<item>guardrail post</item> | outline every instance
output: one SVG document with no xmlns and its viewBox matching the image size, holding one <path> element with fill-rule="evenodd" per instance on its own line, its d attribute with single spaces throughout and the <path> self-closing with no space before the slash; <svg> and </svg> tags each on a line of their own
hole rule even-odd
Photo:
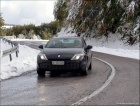
<svg viewBox="0 0 140 106">
<path fill-rule="evenodd" d="M 13 44 L 12 43 L 10 44 L 13 49 Z"/>
<path fill-rule="evenodd" d="M 16 51 L 16 57 L 18 57 L 18 51 Z"/>
<path fill-rule="evenodd" d="M 7 41 L 9 45 L 10 45 L 10 41 Z"/>
<path fill-rule="evenodd" d="M 12 55 L 10 54 L 9 53 L 10 61 L 12 61 Z"/>
</svg>

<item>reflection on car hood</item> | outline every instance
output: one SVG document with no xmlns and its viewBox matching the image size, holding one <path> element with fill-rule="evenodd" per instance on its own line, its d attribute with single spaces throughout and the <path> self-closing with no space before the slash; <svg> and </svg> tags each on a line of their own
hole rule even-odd
<svg viewBox="0 0 140 106">
<path fill-rule="evenodd" d="M 70 59 L 76 54 L 84 53 L 84 52 L 83 48 L 44 48 L 43 53 L 48 57 L 46 58 L 56 60 L 59 59 L 57 60 L 62 59 Z M 61 56 L 58 56 L 59 55 Z"/>
</svg>

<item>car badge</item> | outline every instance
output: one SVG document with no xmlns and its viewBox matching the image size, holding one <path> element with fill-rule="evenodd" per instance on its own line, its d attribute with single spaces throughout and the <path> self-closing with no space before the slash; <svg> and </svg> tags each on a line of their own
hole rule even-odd
<svg viewBox="0 0 140 106">
<path fill-rule="evenodd" d="M 60 55 L 57 56 L 60 57 Z"/>
</svg>

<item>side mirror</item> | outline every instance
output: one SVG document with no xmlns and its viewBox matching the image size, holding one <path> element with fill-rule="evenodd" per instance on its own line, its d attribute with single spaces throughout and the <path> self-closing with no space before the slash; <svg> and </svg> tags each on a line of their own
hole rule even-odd
<svg viewBox="0 0 140 106">
<path fill-rule="evenodd" d="M 39 48 L 42 49 L 43 49 L 43 45 L 40 45 Z"/>
<path fill-rule="evenodd" d="M 92 49 L 92 46 L 90 45 L 88 45 L 86 49 Z"/>
</svg>

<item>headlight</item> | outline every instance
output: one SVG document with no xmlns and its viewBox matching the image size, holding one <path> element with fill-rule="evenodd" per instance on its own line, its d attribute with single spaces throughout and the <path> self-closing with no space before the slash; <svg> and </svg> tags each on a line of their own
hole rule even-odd
<svg viewBox="0 0 140 106">
<path fill-rule="evenodd" d="M 82 60 L 84 58 L 85 54 L 76 54 L 70 59 L 73 60 Z"/>
<path fill-rule="evenodd" d="M 40 58 L 43 60 L 48 60 L 45 54 L 39 54 Z"/>
</svg>

